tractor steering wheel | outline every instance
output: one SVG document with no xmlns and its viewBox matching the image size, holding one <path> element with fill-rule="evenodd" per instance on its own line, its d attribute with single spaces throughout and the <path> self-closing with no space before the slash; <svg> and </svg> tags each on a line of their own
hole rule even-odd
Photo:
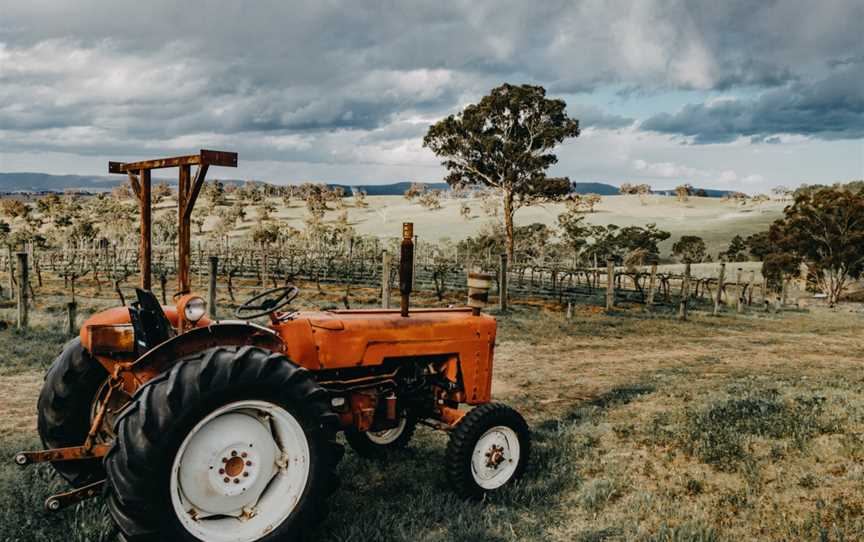
<svg viewBox="0 0 864 542">
<path fill-rule="evenodd" d="M 235 310 L 235 317 L 239 319 L 250 319 L 270 314 L 290 304 L 299 294 L 300 289 L 293 285 L 288 285 L 268 290 L 267 290 L 247 300 Z M 271 299 L 272 295 L 277 295 Z"/>
</svg>

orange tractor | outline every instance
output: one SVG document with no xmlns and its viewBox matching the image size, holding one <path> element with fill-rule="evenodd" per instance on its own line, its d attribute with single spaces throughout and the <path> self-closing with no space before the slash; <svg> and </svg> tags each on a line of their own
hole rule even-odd
<svg viewBox="0 0 864 542">
<path fill-rule="evenodd" d="M 530 431 L 519 412 L 490 400 L 496 321 L 480 312 L 490 285 L 489 276 L 469 274 L 469 308 L 410 309 L 413 250 L 411 224 L 404 224 L 400 269 L 401 309 L 300 312 L 289 309 L 300 290 L 291 285 L 263 292 L 242 304 L 231 321 L 210 320 L 204 299 L 188 291 L 189 215 L 209 165 L 237 166 L 235 153 L 203 151 L 195 155 L 128 164 L 110 163 L 110 172 L 128 173 L 142 208 L 141 283 L 135 304 L 99 312 L 84 323 L 79 338 L 68 343 L 48 371 L 38 404 L 38 429 L 46 450 L 16 454 L 19 466 L 48 461 L 76 489 L 47 498 L 46 508 L 53 511 L 104 492 L 112 518 L 128 540 L 276 541 L 296 539 L 323 517 L 328 498 L 338 485 L 336 468 L 343 451 L 336 438 L 339 430 L 358 455 L 375 458 L 408 444 L 418 423 L 449 432 L 444 471 L 458 496 L 475 499 L 504 488 L 523 475 L 530 453 Z M 179 296 L 176 306 L 161 306 L 149 289 L 150 168 L 179 167 Z M 249 320 L 269 317 L 269 325 L 261 326 Z M 193 180 L 189 166 L 199 166 Z"/>
</svg>

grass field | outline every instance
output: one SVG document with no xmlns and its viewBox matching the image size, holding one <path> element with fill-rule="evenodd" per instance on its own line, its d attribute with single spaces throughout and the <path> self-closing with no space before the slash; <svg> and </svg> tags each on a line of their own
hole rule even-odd
<svg viewBox="0 0 864 542">
<path fill-rule="evenodd" d="M 726 248 L 730 239 L 737 234 L 744 236 L 766 229 L 769 224 L 781 215 L 784 204 L 778 201 L 767 202 L 758 207 L 752 205 L 742 206 L 715 198 L 691 198 L 686 202 L 678 202 L 676 198 L 667 196 L 649 196 L 642 200 L 636 196 L 604 196 L 594 212 L 586 214 L 587 221 L 594 224 L 628 226 L 656 223 L 659 228 L 670 232 L 672 237 L 660 246 L 664 255 L 670 253 L 672 243 L 683 235 L 696 235 L 703 238 L 712 257 Z M 442 199 L 442 210 L 430 211 L 399 196 L 367 197 L 368 208 L 355 207 L 350 198 L 346 202 L 349 221 L 359 233 L 387 237 L 398 237 L 402 221 L 412 221 L 421 240 L 461 239 L 475 234 L 492 219 L 483 212 L 479 200 L 473 199 L 462 200 Z M 516 214 L 516 225 L 525 225 L 537 222 L 557 227 L 557 216 L 566 210 L 562 202 L 520 209 Z M 295 228 L 302 229 L 306 211 L 303 202 L 292 202 L 288 208 L 280 200 L 272 199 L 277 208 L 274 217 Z M 255 225 L 256 210 L 248 206 L 246 222 L 234 232 L 239 237 Z M 463 201 L 472 208 L 470 219 L 463 219 L 458 212 Z M 325 220 L 334 220 L 341 211 L 327 212 Z"/>
<path fill-rule="evenodd" d="M 633 308 L 607 314 L 590 307 L 578 307 L 572 320 L 563 319 L 560 308 L 524 305 L 501 317 L 494 384 L 494 397 L 520 408 L 532 426 L 535 449 L 526 479 L 512 491 L 483 503 L 461 503 L 446 487 L 441 465 L 447 436 L 422 429 L 412 447 L 384 462 L 363 461 L 349 450 L 339 468 L 343 486 L 335 495 L 329 518 L 313 535 L 314 541 L 568 541 L 861 540 L 864 536 L 864 394 L 862 314 L 826 312 L 709 316 L 697 313 L 687 322 Z M 0 469 L 0 539 L 54 541 L 115 540 L 102 503 L 97 499 L 51 517 L 40 511 L 44 496 L 63 487 L 46 467 L 22 471 L 5 462 Z M 23 335 L 13 330 L 0 330 L 0 453 L 9 458 L 17 449 L 39 446 L 35 430 L 35 404 L 44 368 L 64 341 L 46 316 L 37 314 L 35 329 Z"/>
</svg>

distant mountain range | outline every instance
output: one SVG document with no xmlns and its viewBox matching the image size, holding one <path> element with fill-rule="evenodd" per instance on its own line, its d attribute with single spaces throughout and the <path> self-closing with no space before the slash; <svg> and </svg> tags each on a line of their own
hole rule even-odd
<svg viewBox="0 0 864 542">
<path fill-rule="evenodd" d="M 58 175 L 22 172 L 24 173 L 0 173 L 0 193 L 29 192 L 61 192 L 71 189 L 92 192 L 101 192 L 110 190 L 126 179 L 122 177 L 89 176 L 73 175 Z M 371 185 L 355 185 L 335 183 L 328 184 L 332 187 L 342 187 L 346 194 L 350 194 L 352 187 L 364 190 L 369 196 L 402 195 L 413 182 L 404 181 L 389 184 Z M 574 182 L 574 192 L 582 194 L 593 193 L 603 196 L 617 195 L 619 191 L 617 186 L 601 182 Z M 726 190 L 705 189 L 709 197 L 721 197 L 730 192 Z M 425 183 L 429 188 L 436 189 L 449 190 L 447 183 Z M 654 191 L 655 194 L 674 195 L 674 190 Z M 219 179 L 224 182 L 240 184 L 245 181 Z M 176 179 L 167 179 L 169 184 L 176 185 Z"/>
</svg>

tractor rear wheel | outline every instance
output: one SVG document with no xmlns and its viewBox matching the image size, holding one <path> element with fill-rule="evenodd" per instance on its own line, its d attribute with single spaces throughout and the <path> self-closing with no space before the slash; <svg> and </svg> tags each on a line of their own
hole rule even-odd
<svg viewBox="0 0 864 542">
<path fill-rule="evenodd" d="M 530 455 L 530 431 L 523 417 L 515 409 L 500 403 L 487 403 L 468 412 L 451 432 L 445 456 L 447 477 L 452 487 L 461 498 L 481 499 L 489 493 L 510 485 L 524 474 Z"/>
<path fill-rule="evenodd" d="M 83 445 L 90 429 L 93 403 L 101 387 L 109 377 L 105 368 L 82 347 L 79 337 L 68 342 L 47 371 L 38 401 L 38 432 L 45 448 L 59 448 Z M 52 462 L 53 467 L 73 486 L 80 487 L 104 478 L 104 469 L 99 459 Z"/>
<path fill-rule="evenodd" d="M 167 372 L 146 383 L 136 394 L 135 399 L 116 422 L 116 438 L 104 461 L 108 475 L 108 510 L 128 541 L 163 540 L 257 542 L 297 539 L 325 515 L 328 498 L 338 485 L 335 470 L 343 449 L 335 440 L 339 417 L 331 410 L 327 393 L 314 380 L 310 373 L 280 354 L 250 346 L 244 347 L 214 347 L 181 360 Z"/>
<path fill-rule="evenodd" d="M 369 459 L 381 459 L 386 457 L 389 452 L 407 447 L 416 429 L 417 420 L 413 415 L 407 413 L 400 418 L 399 423 L 396 427 L 379 431 L 367 431 L 363 432 L 350 428 L 345 431 L 346 440 L 355 452 L 362 457 Z"/>
</svg>

